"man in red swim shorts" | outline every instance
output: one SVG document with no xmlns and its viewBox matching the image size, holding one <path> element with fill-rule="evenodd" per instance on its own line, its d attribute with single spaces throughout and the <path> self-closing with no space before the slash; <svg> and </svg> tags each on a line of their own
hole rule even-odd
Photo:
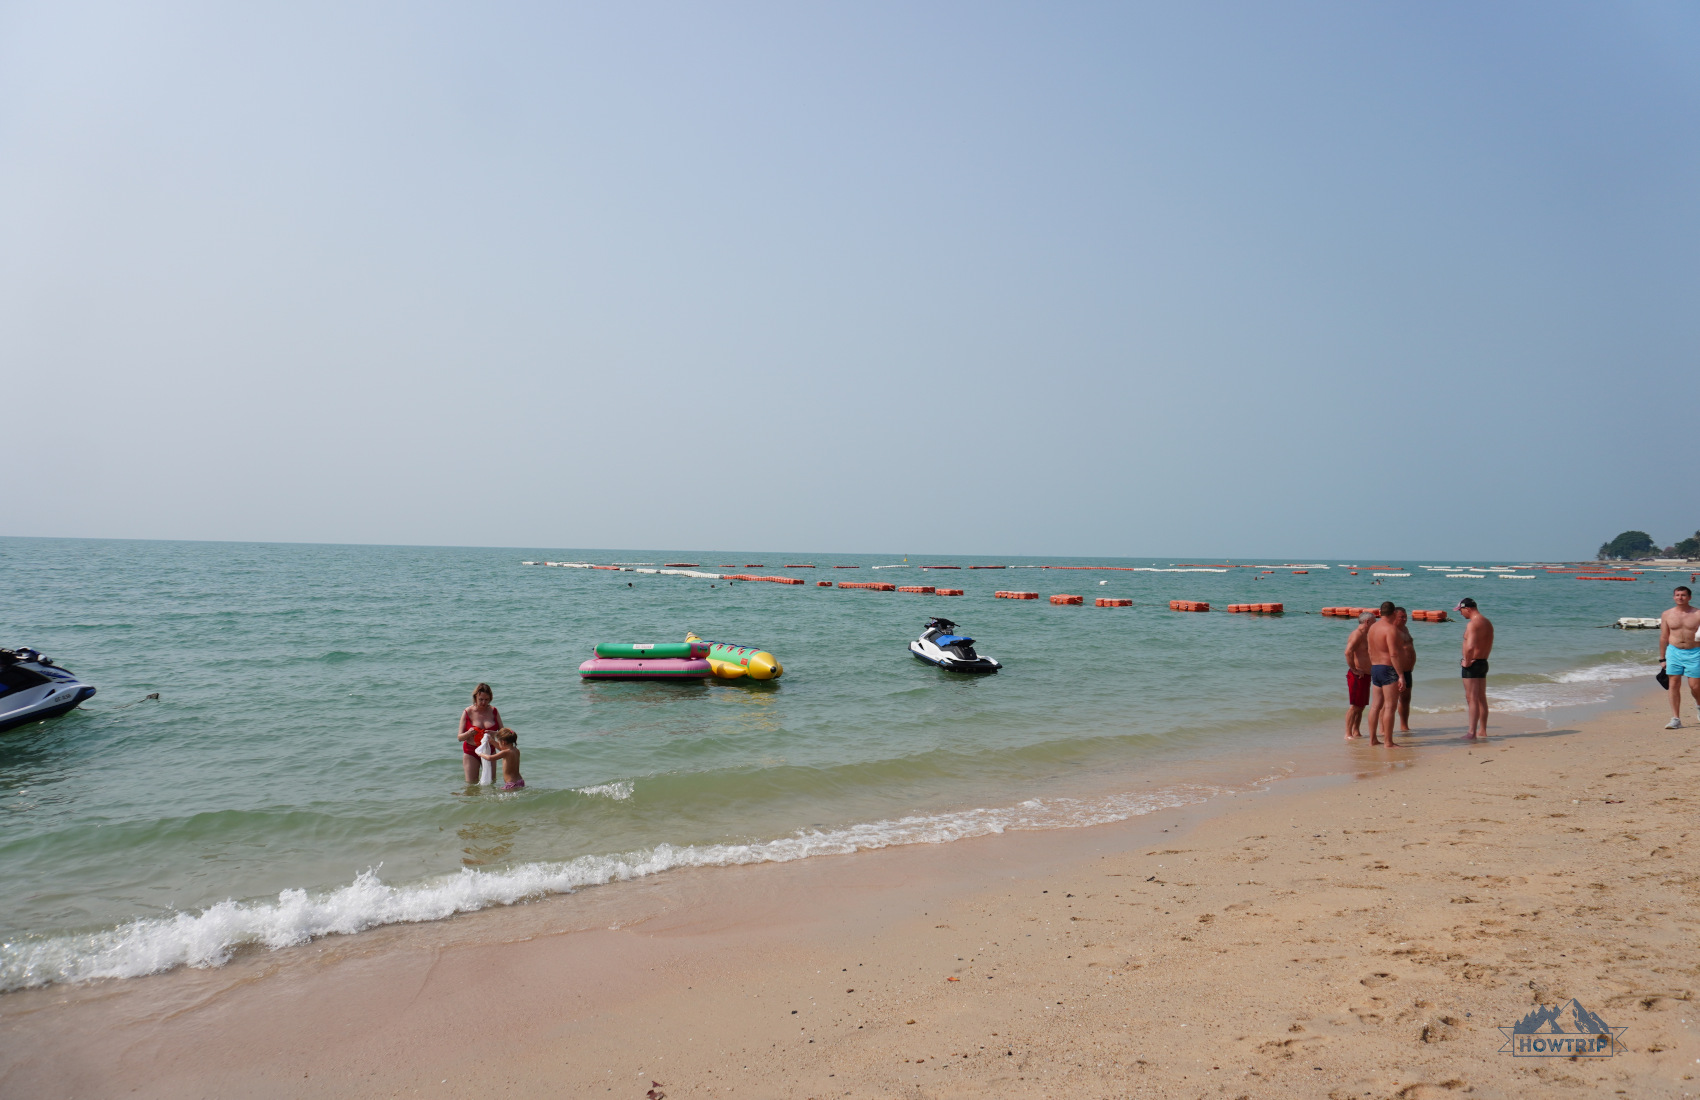
<svg viewBox="0 0 1700 1100">
<path fill-rule="evenodd" d="M 1377 617 L 1368 611 L 1360 615 L 1358 625 L 1348 638 L 1344 652 L 1347 668 L 1349 707 L 1345 722 L 1345 740 L 1360 739 L 1362 715 L 1370 701 L 1371 679 L 1371 665 L 1368 646 L 1368 629 Z"/>
</svg>

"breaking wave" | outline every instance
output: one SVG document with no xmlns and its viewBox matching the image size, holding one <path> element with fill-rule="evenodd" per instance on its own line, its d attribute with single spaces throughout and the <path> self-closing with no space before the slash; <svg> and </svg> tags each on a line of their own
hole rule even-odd
<svg viewBox="0 0 1700 1100">
<path fill-rule="evenodd" d="M 1231 788 L 1183 784 L 1155 792 L 1088 798 L 1031 799 L 1010 807 L 917 815 L 826 830 L 805 829 L 783 838 L 739 844 L 669 845 L 611 855 L 586 855 L 568 861 L 529 863 L 498 871 L 464 870 L 414 884 L 394 885 L 383 882 L 376 868 L 362 872 L 347 886 L 313 895 L 302 889 L 283 890 L 275 900 L 223 901 L 197 912 L 142 919 L 95 933 L 20 938 L 0 945 L 0 992 L 61 982 L 139 976 L 185 966 L 205 968 L 223 965 L 243 946 L 288 947 L 329 935 L 350 934 L 387 924 L 424 922 L 681 868 L 775 863 L 911 844 L 941 843 L 1013 830 L 1075 828 L 1115 822 L 1166 809 L 1198 804 Z M 614 783 L 580 792 L 628 798 L 630 783 Z"/>
<path fill-rule="evenodd" d="M 1507 711 L 1527 711 L 1602 703 L 1610 700 L 1614 684 L 1645 677 L 1650 683 L 1657 667 L 1644 659 L 1637 661 L 1618 661 L 1567 671 L 1539 681 L 1489 689 L 1489 703 L 1492 708 Z"/>
</svg>

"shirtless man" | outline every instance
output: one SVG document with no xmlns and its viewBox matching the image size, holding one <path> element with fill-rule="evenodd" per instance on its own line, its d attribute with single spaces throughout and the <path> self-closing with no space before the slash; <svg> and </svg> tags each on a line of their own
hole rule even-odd
<svg viewBox="0 0 1700 1100">
<path fill-rule="evenodd" d="M 1395 604 L 1385 600 L 1380 607 L 1380 618 L 1369 626 L 1367 640 L 1371 663 L 1371 682 L 1373 698 L 1370 720 L 1372 745 L 1380 744 L 1379 734 L 1385 733 L 1387 745 L 1393 746 L 1393 723 L 1398 706 L 1401 683 L 1395 660 L 1399 631 L 1394 622 Z"/>
<path fill-rule="evenodd" d="M 1344 651 L 1347 670 L 1349 705 L 1345 723 L 1345 740 L 1361 739 L 1361 725 L 1364 709 L 1370 702 L 1371 663 L 1369 658 L 1367 638 L 1370 624 L 1376 620 L 1372 613 L 1364 612 L 1359 617 L 1359 623 L 1349 636 Z"/>
<path fill-rule="evenodd" d="M 1408 628 L 1408 611 L 1401 606 L 1394 609 L 1394 623 L 1398 632 L 1398 640 L 1394 653 L 1394 662 L 1399 674 L 1400 687 L 1399 702 L 1399 716 L 1400 732 L 1411 733 L 1409 719 L 1416 654 L 1413 639 Z"/>
<path fill-rule="evenodd" d="M 1493 624 L 1479 611 L 1473 598 L 1464 597 L 1455 608 L 1467 621 L 1462 643 L 1461 674 L 1468 714 L 1469 730 L 1464 739 L 1485 739 L 1488 713 L 1485 683 L 1494 636 Z"/>
<path fill-rule="evenodd" d="M 1700 610 L 1691 606 L 1692 592 L 1686 585 L 1674 589 L 1674 606 L 1662 613 L 1660 621 L 1660 643 L 1664 647 L 1666 672 L 1669 677 L 1669 697 L 1673 716 L 1665 729 L 1681 729 L 1680 715 L 1682 681 L 1686 676 L 1698 710 L 1700 710 L 1700 644 L 1696 635 L 1700 627 Z"/>
</svg>

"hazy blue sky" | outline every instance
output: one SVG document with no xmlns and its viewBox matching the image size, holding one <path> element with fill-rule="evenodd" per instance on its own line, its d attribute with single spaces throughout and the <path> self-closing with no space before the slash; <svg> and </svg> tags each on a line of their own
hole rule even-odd
<svg viewBox="0 0 1700 1100">
<path fill-rule="evenodd" d="M 1627 526 L 1669 543 L 1700 526 L 1700 6 L 1596 3 L 889 4 L 53 3 L 0 2 L 0 364 L 7 484 L 0 534 L 325 541 L 995 553 L 1437 558 L 1583 556 Z"/>
</svg>

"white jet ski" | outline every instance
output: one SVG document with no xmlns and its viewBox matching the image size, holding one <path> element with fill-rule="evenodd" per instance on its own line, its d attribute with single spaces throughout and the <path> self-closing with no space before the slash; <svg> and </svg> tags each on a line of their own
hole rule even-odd
<svg viewBox="0 0 1700 1100">
<path fill-rule="evenodd" d="M 96 688 L 80 681 L 68 671 L 55 665 L 53 660 L 28 647 L 15 650 L 0 649 L 0 731 L 65 714 L 95 694 Z"/>
<path fill-rule="evenodd" d="M 990 657 L 978 655 L 973 647 L 974 638 L 955 633 L 956 625 L 948 619 L 936 618 L 929 621 L 926 629 L 918 639 L 909 643 L 909 650 L 916 658 L 949 671 L 972 673 L 996 673 L 1001 667 L 1001 663 Z"/>
</svg>

